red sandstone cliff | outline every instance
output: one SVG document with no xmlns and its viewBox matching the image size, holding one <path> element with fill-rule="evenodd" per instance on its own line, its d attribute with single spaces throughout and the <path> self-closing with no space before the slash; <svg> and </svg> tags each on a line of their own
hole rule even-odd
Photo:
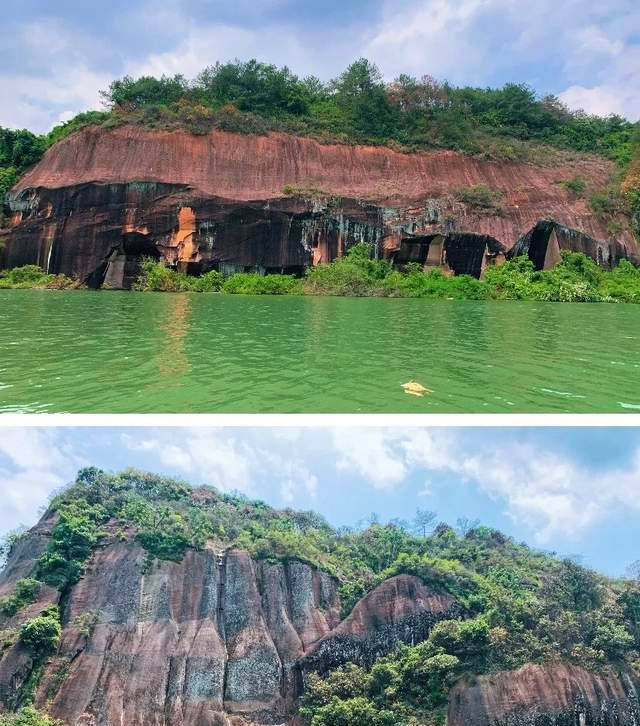
<svg viewBox="0 0 640 726">
<path fill-rule="evenodd" d="M 110 537 L 92 557 L 85 574 L 61 605 L 64 629 L 60 647 L 47 664 L 39 685 L 36 702 L 69 725 L 198 726 L 206 724 L 281 723 L 291 715 L 302 686 L 301 660 L 319 641 L 325 644 L 325 658 L 339 658 L 327 643 L 346 632 L 357 632 L 358 641 L 350 651 L 355 658 L 371 653 L 370 639 L 381 654 L 401 641 L 426 637 L 420 617 L 430 624 L 447 615 L 453 599 L 436 595 L 411 576 L 399 576 L 380 586 L 357 605 L 350 619 L 340 624 L 340 602 L 335 581 L 329 575 L 298 561 L 275 565 L 253 560 L 242 550 L 189 552 L 180 564 L 164 562 L 145 573 L 144 552 L 137 544 Z M 18 578 L 28 575 L 46 545 L 51 523 L 44 521 L 18 546 L 0 582 L 0 596 L 11 593 Z M 0 707 L 10 707 L 30 672 L 30 657 L 18 643 L 0 653 Z M 9 631 L 58 599 L 57 591 L 43 587 L 38 601 L 10 619 L 0 617 L 0 631 Z M 384 633 L 384 642 L 375 640 L 378 633 Z"/>
<path fill-rule="evenodd" d="M 213 266 L 226 270 L 253 268 L 275 271 L 301 271 L 306 265 L 334 259 L 350 245 L 363 240 L 376 245 L 379 254 L 411 258 L 403 244 L 419 243 L 426 260 L 433 237 L 452 237 L 452 249 L 460 247 L 463 255 L 450 255 L 449 265 L 457 272 L 480 274 L 483 264 L 503 249 L 509 249 L 541 220 L 551 220 L 591 241 L 575 243 L 600 259 L 605 265 L 638 252 L 633 235 L 623 219 L 615 234 L 589 210 L 584 200 L 574 197 L 559 183 L 580 175 L 591 190 L 606 183 L 614 169 L 605 159 L 571 159 L 548 165 L 481 160 L 446 150 L 405 155 L 384 147 L 329 145 L 280 133 L 246 135 L 215 131 L 200 137 L 181 131 L 158 131 L 135 125 L 109 130 L 89 127 L 57 143 L 10 193 L 11 223 L 3 265 L 38 263 L 50 271 L 74 275 L 93 284 L 127 285 L 141 253 L 160 256 L 195 271 Z M 478 210 L 455 199 L 456 189 L 481 184 L 492 188 L 502 199 L 495 209 Z M 440 262 L 446 262 L 446 249 L 433 248 Z M 478 259 L 470 260 L 475 246 L 481 251 Z"/>
<path fill-rule="evenodd" d="M 589 673 L 581 667 L 560 663 L 546 666 L 529 664 L 516 671 L 506 671 L 476 678 L 474 683 L 461 682 L 452 690 L 447 726 L 525 726 L 529 724 L 565 724 L 572 726 L 638 726 L 638 690 L 627 674 L 617 673 L 612 668 L 600 674 Z"/>
<path fill-rule="evenodd" d="M 335 580 L 301 561 L 276 564 L 254 561 L 242 550 L 189 552 L 181 563 L 163 562 L 146 571 L 144 551 L 134 542 L 121 542 L 116 524 L 106 526 L 110 532 L 89 562 L 84 576 L 61 601 L 63 636 L 58 650 L 48 659 L 36 693 L 36 703 L 69 726 L 240 726 L 247 724 L 296 724 L 295 703 L 309 671 L 322 672 L 348 661 L 369 664 L 401 642 L 415 643 L 425 638 L 436 621 L 461 615 L 454 598 L 426 586 L 417 578 L 401 574 L 382 583 L 357 603 L 348 617 L 340 621 L 340 602 Z M 630 675 L 609 670 L 595 675 L 579 667 L 558 663 L 545 666 L 528 665 L 514 672 L 501 672 L 458 682 L 451 691 L 448 726 L 638 726 L 638 693 Z M 44 586 L 37 600 L 12 617 L 0 616 L 3 647 L 0 651 L 0 710 L 11 707 L 32 670 L 31 656 L 18 642 L 7 646 L 20 624 L 60 598 L 58 591 Z M 45 519 L 14 547 L 7 567 L 0 577 L 0 597 L 12 593 L 17 580 L 30 574 L 36 559 L 46 548 L 53 520 Z"/>
</svg>

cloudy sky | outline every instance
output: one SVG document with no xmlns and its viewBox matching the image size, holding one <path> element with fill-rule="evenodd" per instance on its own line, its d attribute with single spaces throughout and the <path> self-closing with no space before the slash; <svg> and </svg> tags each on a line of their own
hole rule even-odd
<svg viewBox="0 0 640 726">
<path fill-rule="evenodd" d="M 300 75 L 315 74 L 326 80 L 336 75 L 355 58 L 363 55 L 376 62 L 389 80 L 402 72 L 420 75 L 426 73 L 459 84 L 498 85 L 508 81 L 528 82 L 541 93 L 558 93 L 570 106 L 601 114 L 620 113 L 636 121 L 640 116 L 640 4 L 635 0 L 533 0 L 327 0 L 133 0 L 112 0 L 98 3 L 79 0 L 4 0 L 0 71 L 0 125 L 44 131 L 82 110 L 99 107 L 98 91 L 122 75 L 182 73 L 189 77 L 218 60 L 254 58 L 290 67 Z"/>
<path fill-rule="evenodd" d="M 239 490 L 276 506 L 318 510 L 335 526 L 354 525 L 375 512 L 383 522 L 397 517 L 411 519 L 417 507 L 435 510 L 441 519 L 454 525 L 458 517 L 476 518 L 532 545 L 567 555 L 581 554 L 587 564 L 614 575 L 623 575 L 627 565 L 640 558 L 640 429 L 575 429 L 511 428 L 408 429 L 342 428 L 4 428 L 0 440 L 0 536 L 20 524 L 33 525 L 52 492 L 73 480 L 77 468 L 91 464 L 111 471 L 131 466 L 181 477 L 192 483 L 207 483 L 227 491 Z"/>
</svg>

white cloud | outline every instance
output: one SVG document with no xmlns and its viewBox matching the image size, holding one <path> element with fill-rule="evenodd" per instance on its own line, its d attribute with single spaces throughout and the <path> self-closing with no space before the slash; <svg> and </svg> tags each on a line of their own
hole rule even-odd
<svg viewBox="0 0 640 726">
<path fill-rule="evenodd" d="M 388 2 L 383 19 L 371 33 L 361 52 L 377 62 L 389 78 L 405 71 L 418 75 L 425 73 L 463 84 L 501 83 L 508 80 L 532 83 L 541 94 L 555 89 L 568 106 L 604 115 L 615 112 L 625 114 L 633 119 L 640 118 L 640 75 L 636 72 L 640 64 L 640 10 L 633 0 L 614 0 L 604 9 L 585 0 L 572 0 L 559 4 L 553 0 L 537 0 L 533 3 L 522 3 L 517 0 L 414 0 L 409 2 Z"/>
<path fill-rule="evenodd" d="M 394 448 L 395 439 L 388 436 L 388 431 L 384 429 L 350 429 L 335 429 L 332 433 L 332 443 L 336 458 L 336 469 L 343 471 L 349 470 L 356 472 L 359 476 L 368 481 L 375 487 L 382 489 L 391 487 L 398 484 L 404 480 L 408 472 L 407 466 L 400 452 Z"/>
<path fill-rule="evenodd" d="M 0 491 L 2 498 L 2 506 L 0 510 L 0 532 L 12 529 L 21 524 L 32 525 L 36 522 L 41 505 L 45 505 L 50 495 L 72 479 L 77 469 L 86 464 L 79 452 L 69 450 L 63 441 L 63 436 L 53 429 L 15 428 L 3 428 L 0 438 Z"/>
<path fill-rule="evenodd" d="M 178 471 L 189 477 L 193 483 L 205 482 L 225 491 L 239 490 L 248 493 L 252 491 L 251 461 L 252 453 L 248 447 L 234 437 L 216 429 L 186 428 L 180 430 L 177 434 L 160 431 L 154 432 L 153 438 L 145 438 L 139 441 L 134 434 L 123 434 L 122 441 L 127 448 L 133 451 L 153 452 L 164 466 Z"/>
<path fill-rule="evenodd" d="M 640 447 L 631 462 L 624 467 L 600 472 L 585 466 L 572 456 L 545 451 L 530 444 L 483 443 L 481 452 L 477 453 L 459 431 L 418 429 L 397 430 L 389 429 L 344 430 L 342 438 L 333 433 L 333 444 L 338 456 L 336 465 L 339 470 L 350 471 L 380 490 L 401 485 L 415 471 L 448 474 L 458 482 L 477 487 L 502 504 L 515 523 L 531 528 L 540 543 L 546 543 L 554 536 L 561 534 L 576 537 L 605 517 L 617 506 L 640 510 Z M 431 481 L 419 494 L 431 494 Z"/>
<path fill-rule="evenodd" d="M 138 31 L 154 38 L 147 52 L 142 44 L 128 51 L 125 40 L 97 34 L 79 18 L 44 21 L 27 17 L 17 28 L 13 44 L 26 62 L 0 71 L 0 95 L 5 101 L 0 110 L 0 124 L 42 131 L 82 110 L 99 107 L 98 91 L 107 87 L 113 76 L 176 73 L 192 76 L 217 60 L 254 57 L 291 68 L 301 75 L 314 74 L 328 80 L 362 54 L 377 63 L 389 79 L 403 72 L 419 75 L 426 73 L 461 84 L 494 85 L 510 80 L 530 82 L 541 92 L 556 91 L 569 106 L 603 114 L 614 112 L 640 118 L 640 13 L 635 0 L 610 0 L 604 7 L 585 0 L 539 0 L 524 4 L 516 0 L 385 0 L 381 12 L 364 10 L 357 22 L 344 28 L 313 27 L 303 12 L 291 14 L 286 20 L 273 10 L 282 4 L 276 0 L 260 6 L 260 22 L 244 23 L 240 6 L 235 9 L 236 20 L 219 20 L 215 13 L 196 19 L 178 4 L 155 3 L 151 13 L 146 7 L 132 8 L 120 19 L 128 37 Z"/>
</svg>

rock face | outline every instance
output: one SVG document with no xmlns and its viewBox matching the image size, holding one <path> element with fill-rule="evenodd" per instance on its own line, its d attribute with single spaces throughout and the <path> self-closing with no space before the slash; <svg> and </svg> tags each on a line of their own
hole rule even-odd
<svg viewBox="0 0 640 726">
<path fill-rule="evenodd" d="M 451 694 L 447 726 L 548 726 L 637 726 L 640 722 L 637 687 L 628 674 L 620 674 L 609 671 L 602 674 L 592 674 L 579 667 L 560 663 L 546 666 L 528 664 L 516 671 L 499 673 L 478 677 L 473 684 L 462 682 L 456 685 Z"/>
<path fill-rule="evenodd" d="M 554 166 L 484 161 L 448 151 L 406 154 L 382 147 L 331 145 L 279 133 L 256 136 L 214 131 L 204 136 L 125 125 L 113 130 L 89 127 L 57 143 L 8 195 L 10 224 L 0 265 L 8 268 L 36 262 L 50 272 L 72 275 L 94 286 L 128 287 L 137 273 L 142 254 L 164 259 L 188 272 L 198 273 L 209 269 L 301 273 L 306 266 L 334 259 L 358 241 L 373 244 L 378 254 L 401 264 L 413 260 L 479 276 L 486 265 L 502 262 L 505 252 L 545 218 L 594 240 L 603 248 L 614 245 L 616 257 L 637 255 L 638 248 L 628 224 L 621 220 L 615 239 L 580 199 L 575 199 L 558 183 L 579 175 L 596 187 L 607 182 L 613 167 L 605 160 L 570 161 Z M 456 189 L 485 184 L 502 197 L 498 207 L 480 209 L 456 200 Z"/>
<path fill-rule="evenodd" d="M 303 663 L 306 653 L 314 653 L 314 664 L 306 662 L 304 668 L 327 669 L 335 659 L 334 643 L 348 638 L 364 658 L 388 651 L 399 639 L 411 642 L 425 638 L 431 625 L 454 610 L 453 599 L 433 593 L 413 577 L 401 576 L 385 582 L 363 599 L 345 621 L 340 622 L 340 603 L 336 582 L 327 574 L 298 561 L 276 564 L 254 561 L 243 550 L 188 552 L 182 563 L 161 562 L 145 573 L 145 552 L 134 542 L 120 542 L 114 536 L 93 555 L 85 574 L 61 604 L 64 634 L 58 651 L 49 660 L 39 684 L 36 702 L 70 726 L 156 726 L 190 726 L 282 723 L 290 719 L 303 683 Z M 0 653 L 0 707 L 12 707 L 31 670 L 31 659 L 18 643 Z M 46 521 L 21 542 L 0 581 L 0 595 L 12 592 L 17 579 L 30 573 L 35 560 L 46 546 L 48 527 Z M 38 601 L 5 623 L 0 617 L 0 631 L 14 629 L 59 597 L 57 591 L 44 587 Z"/>
<path fill-rule="evenodd" d="M 143 550 L 134 541 L 123 541 L 115 534 L 118 527 L 107 525 L 108 536 L 90 560 L 83 578 L 60 599 L 59 591 L 43 586 L 36 601 L 11 618 L 0 616 L 0 711 L 17 707 L 20 692 L 34 670 L 31 658 L 15 637 L 20 625 L 54 602 L 60 605 L 64 632 L 58 650 L 46 661 L 34 701 L 68 726 L 243 726 L 247 724 L 298 724 L 294 706 L 309 672 L 323 673 L 348 661 L 369 665 L 401 643 L 416 643 L 426 638 L 436 621 L 461 617 L 460 607 L 450 595 L 432 590 L 416 577 L 402 574 L 385 581 L 366 595 L 341 622 L 338 586 L 329 575 L 299 561 L 272 564 L 254 560 L 241 550 L 188 551 L 182 563 L 158 562 L 148 571 Z M 451 692 L 447 726 L 640 726 L 637 685 L 629 674 L 608 671 L 595 675 L 575 666 L 557 663 L 544 666 L 530 664 L 516 671 L 496 673 L 458 682 Z M 46 518 L 17 544 L 0 579 L 0 597 L 12 593 L 18 579 L 29 575 L 48 542 L 53 521 Z"/>
<path fill-rule="evenodd" d="M 636 264 L 640 264 L 640 258 L 634 248 L 630 248 L 626 245 L 615 240 L 603 242 L 592 238 L 588 235 L 560 224 L 552 220 L 541 220 L 538 224 L 519 240 L 509 252 L 507 256 L 510 258 L 521 255 L 528 255 L 537 270 L 547 269 L 556 265 L 561 259 L 562 250 L 581 252 L 589 256 L 605 268 L 615 267 L 623 259 L 630 259 Z"/>
<path fill-rule="evenodd" d="M 303 670 L 322 673 L 348 662 L 354 662 L 368 667 L 379 657 L 388 653 L 401 642 L 413 645 L 427 638 L 434 624 L 443 619 L 454 619 L 460 617 L 461 609 L 449 594 L 436 593 L 425 586 L 416 576 L 399 575 L 384 582 L 358 602 L 349 616 L 334 629 L 314 644 L 302 661 Z"/>
</svg>

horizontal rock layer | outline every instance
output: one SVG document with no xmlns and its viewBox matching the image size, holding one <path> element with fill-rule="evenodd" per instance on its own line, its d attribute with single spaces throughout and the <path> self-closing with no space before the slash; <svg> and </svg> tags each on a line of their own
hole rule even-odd
<svg viewBox="0 0 640 726">
<path fill-rule="evenodd" d="M 229 272 L 248 269 L 299 273 L 308 265 L 333 260 L 356 242 L 373 243 L 379 256 L 413 259 L 402 244 L 419 243 L 427 258 L 425 243 L 438 234 L 447 237 L 448 252 L 438 258 L 456 271 L 479 275 L 487 261 L 484 254 L 510 248 L 542 220 L 552 220 L 591 239 L 604 250 L 603 257 L 637 256 L 638 247 L 626 220 L 621 219 L 613 239 L 606 222 L 593 215 L 584 199 L 575 198 L 559 183 L 580 175 L 592 188 L 606 184 L 614 168 L 606 159 L 568 160 L 560 165 L 538 166 L 526 163 L 485 161 L 449 151 L 403 154 L 384 147 L 329 145 L 280 133 L 257 136 L 214 131 L 205 136 L 128 126 L 111 130 L 89 127 L 57 143 L 9 194 L 10 229 L 2 234 L 7 239 L 0 263 L 7 268 L 35 262 L 53 273 L 64 272 L 96 286 L 129 287 L 138 270 L 140 255 L 161 257 L 192 273 L 214 268 Z M 456 189 L 483 184 L 502 196 L 497 208 L 479 209 L 456 200 Z"/>
</svg>

